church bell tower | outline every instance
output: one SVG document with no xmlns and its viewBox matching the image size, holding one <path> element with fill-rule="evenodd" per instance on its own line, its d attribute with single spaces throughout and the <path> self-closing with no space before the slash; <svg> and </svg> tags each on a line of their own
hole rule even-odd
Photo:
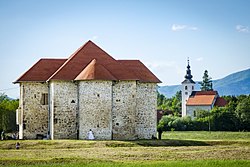
<svg viewBox="0 0 250 167">
<path fill-rule="evenodd" d="M 189 59 L 188 58 L 188 63 L 186 72 L 185 79 L 182 83 L 182 117 L 186 116 L 187 114 L 186 107 L 186 103 L 189 97 L 194 89 L 195 83 L 192 79 L 193 75 L 192 77 L 189 63 Z"/>
</svg>

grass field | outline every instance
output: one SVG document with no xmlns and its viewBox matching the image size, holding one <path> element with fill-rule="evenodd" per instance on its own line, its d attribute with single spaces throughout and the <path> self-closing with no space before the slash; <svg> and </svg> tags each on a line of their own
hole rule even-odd
<svg viewBox="0 0 250 167">
<path fill-rule="evenodd" d="M 48 140 L 28 140 L 20 141 L 21 147 L 18 151 L 15 148 L 15 141 L 0 141 L 0 166 L 8 167 L 9 166 L 35 166 L 39 167 L 54 166 L 76 167 L 78 166 L 101 167 L 115 166 L 124 167 L 130 166 L 139 167 L 149 166 L 164 167 L 184 167 L 189 166 L 196 167 L 200 166 L 205 167 L 250 167 L 250 132 L 168 132 L 163 134 L 163 140 L 148 140 L 126 141 L 96 141 L 74 140 L 56 140 L 52 141 Z"/>
</svg>

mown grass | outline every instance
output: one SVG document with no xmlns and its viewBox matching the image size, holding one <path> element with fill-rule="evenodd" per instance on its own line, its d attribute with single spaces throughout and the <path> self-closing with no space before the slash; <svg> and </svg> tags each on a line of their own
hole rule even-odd
<svg viewBox="0 0 250 167">
<path fill-rule="evenodd" d="M 179 167 L 190 166 L 194 167 L 202 166 L 206 167 L 229 166 L 250 166 L 250 132 L 168 132 L 163 134 L 163 140 L 148 140 L 126 141 L 96 141 L 74 140 L 56 140 L 52 141 L 48 140 L 27 140 L 19 141 L 22 147 L 18 150 L 15 149 L 15 141 L 0 141 L 0 166 L 35 166 L 39 167 L 52 166 L 68 166 L 72 167 L 83 166 L 97 167 L 116 166 L 124 167 L 131 166 L 137 167 L 142 166 L 170 166 Z"/>
<path fill-rule="evenodd" d="M 222 140 L 226 141 L 239 140 L 250 140 L 250 132 L 224 132 L 210 131 L 212 132 L 204 131 L 188 131 L 184 132 L 178 131 L 171 131 L 169 132 L 164 132 L 163 134 L 163 138 L 167 139 L 171 139 L 188 140 Z"/>
</svg>

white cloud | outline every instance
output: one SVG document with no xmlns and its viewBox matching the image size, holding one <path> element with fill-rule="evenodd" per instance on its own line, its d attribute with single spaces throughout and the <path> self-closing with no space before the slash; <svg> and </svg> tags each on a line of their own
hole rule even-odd
<svg viewBox="0 0 250 167">
<path fill-rule="evenodd" d="M 171 28 L 172 31 L 176 31 L 187 30 L 191 30 L 195 31 L 198 30 L 198 27 L 191 26 L 187 25 L 181 25 L 173 24 Z"/>
<path fill-rule="evenodd" d="M 91 39 L 93 40 L 98 39 L 98 36 L 93 36 Z"/>
<path fill-rule="evenodd" d="M 178 31 L 182 30 L 186 28 L 186 25 L 177 25 L 173 24 L 172 27 L 172 31 Z"/>
<path fill-rule="evenodd" d="M 198 57 L 197 59 L 196 57 L 196 61 L 201 62 L 199 61 L 203 61 L 203 57 Z"/>
<path fill-rule="evenodd" d="M 236 30 L 239 32 L 245 33 L 249 33 L 249 27 L 241 25 L 236 25 Z"/>
</svg>

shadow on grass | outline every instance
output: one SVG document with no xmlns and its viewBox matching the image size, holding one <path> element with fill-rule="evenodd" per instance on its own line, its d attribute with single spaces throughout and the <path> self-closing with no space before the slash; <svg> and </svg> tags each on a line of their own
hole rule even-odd
<svg viewBox="0 0 250 167">
<path fill-rule="evenodd" d="M 207 143 L 202 141 L 185 140 L 178 140 L 168 139 L 165 139 L 161 140 L 138 140 L 133 142 L 141 146 L 145 146 L 149 147 L 150 146 L 155 147 L 162 146 L 160 147 L 165 146 L 167 147 L 168 146 L 174 147 L 172 146 L 207 146 L 211 145 Z"/>
</svg>

